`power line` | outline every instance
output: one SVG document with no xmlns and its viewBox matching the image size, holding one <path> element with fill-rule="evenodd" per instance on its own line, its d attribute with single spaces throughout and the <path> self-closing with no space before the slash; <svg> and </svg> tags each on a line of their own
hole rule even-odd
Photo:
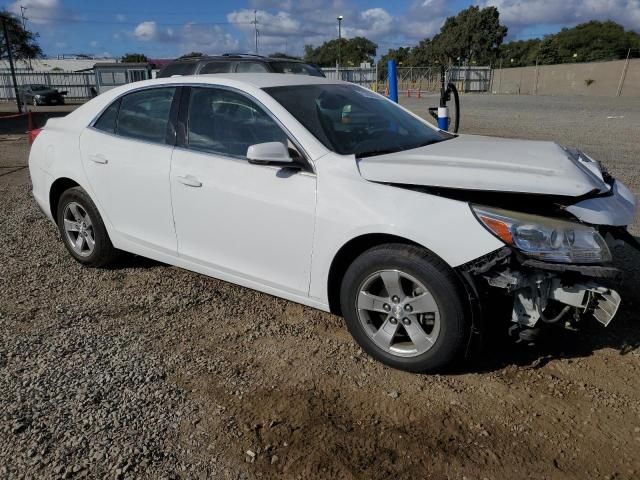
<svg viewBox="0 0 640 480">
<path fill-rule="evenodd" d="M 138 21 L 136 22 L 123 22 L 114 20 L 110 21 L 104 20 L 97 20 L 74 17 L 53 17 L 31 16 L 30 20 L 49 21 L 54 21 L 78 23 L 105 24 L 106 25 L 138 25 L 145 22 Z M 254 23 L 251 21 L 236 21 L 234 22 L 228 21 L 222 22 L 211 22 L 195 23 L 193 24 L 206 26 L 211 25 L 248 25 Z M 159 25 L 170 26 L 183 26 L 186 22 L 175 23 L 167 22 L 153 22 Z"/>
</svg>

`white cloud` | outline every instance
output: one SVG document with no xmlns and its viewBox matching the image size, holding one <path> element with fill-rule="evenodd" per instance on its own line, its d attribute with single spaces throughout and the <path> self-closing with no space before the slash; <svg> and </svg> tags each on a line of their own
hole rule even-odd
<svg viewBox="0 0 640 480">
<path fill-rule="evenodd" d="M 69 12 L 64 8 L 59 0 L 18 0 L 9 5 L 8 10 L 17 15 L 21 15 L 21 6 L 26 7 L 25 15 L 29 20 L 35 24 L 46 24 L 53 23 L 57 21 L 63 21 L 65 16 L 69 16 Z"/>
<path fill-rule="evenodd" d="M 169 41 L 175 38 L 173 29 L 169 28 L 159 28 L 155 21 L 144 21 L 135 27 L 133 34 L 137 39 L 144 41 Z"/>
<path fill-rule="evenodd" d="M 95 40 L 94 40 L 89 43 L 90 47 L 95 48 L 99 46 L 99 42 Z"/>
<path fill-rule="evenodd" d="M 167 28 L 160 26 L 154 21 L 146 21 L 137 25 L 131 34 L 137 39 L 146 42 L 168 42 L 173 43 L 181 49 L 185 51 L 193 51 L 197 50 L 206 53 L 210 53 L 211 48 L 215 48 L 219 53 L 238 49 L 238 41 L 232 35 L 227 32 L 219 25 L 210 25 L 191 23 L 184 24 L 180 29 Z"/>
<path fill-rule="evenodd" d="M 221 53 L 233 51 L 237 51 L 239 47 L 238 40 L 218 25 L 211 26 L 188 23 L 182 29 L 180 33 L 180 45 L 184 52 L 193 51 L 201 51 L 205 53 Z M 211 51 L 212 47 L 217 51 Z"/>
<path fill-rule="evenodd" d="M 542 24 L 560 25 L 575 24 L 593 20 L 613 20 L 629 28 L 640 30 L 640 0 L 537 0 L 533 1 L 511 0 L 485 0 L 481 6 L 496 6 L 500 12 L 501 21 L 508 26 L 524 27 Z"/>
<path fill-rule="evenodd" d="M 373 39 L 380 38 L 393 32 L 396 25 L 393 17 L 385 10 L 381 8 L 373 8 L 364 11 L 359 14 L 355 27 L 346 27 L 344 30 L 346 37 L 362 36 Z"/>
<path fill-rule="evenodd" d="M 118 22 L 123 22 L 127 19 L 126 15 L 122 14 L 119 14 L 115 15 L 115 17 Z"/>
<path fill-rule="evenodd" d="M 383 8 L 371 8 L 363 11 L 342 0 L 333 0 L 325 3 L 315 0 L 253 0 L 252 5 L 272 9 L 279 9 L 275 13 L 261 9 L 257 11 L 260 51 L 267 53 L 277 50 L 302 55 L 305 43 L 317 46 L 326 41 L 337 38 L 338 34 L 337 15 L 343 15 L 342 30 L 343 37 L 364 36 L 374 41 L 380 40 L 388 36 L 402 33 L 393 16 Z M 235 24 L 234 27 L 244 34 L 242 45 L 245 50 L 253 50 L 255 28 L 253 24 L 254 18 L 254 11 L 250 9 L 241 9 L 227 14 L 227 20 Z"/>
</svg>

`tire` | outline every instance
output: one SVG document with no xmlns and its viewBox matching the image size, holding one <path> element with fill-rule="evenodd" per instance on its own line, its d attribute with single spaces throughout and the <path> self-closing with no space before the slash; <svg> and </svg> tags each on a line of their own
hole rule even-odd
<svg viewBox="0 0 640 480">
<path fill-rule="evenodd" d="M 423 248 L 402 244 L 386 244 L 369 249 L 354 260 L 343 277 L 340 294 L 341 307 L 348 329 L 358 344 L 372 357 L 389 366 L 411 372 L 431 372 L 440 371 L 463 358 L 471 330 L 470 307 L 462 286 L 454 271 L 440 259 Z M 397 298 L 390 294 L 387 285 L 398 293 Z"/>
<path fill-rule="evenodd" d="M 117 255 L 117 251 L 112 244 L 100 215 L 95 205 L 85 190 L 80 187 L 75 187 L 65 191 L 61 196 L 58 204 L 56 220 L 63 242 L 70 254 L 81 264 L 91 267 L 102 267 L 110 263 Z"/>
</svg>

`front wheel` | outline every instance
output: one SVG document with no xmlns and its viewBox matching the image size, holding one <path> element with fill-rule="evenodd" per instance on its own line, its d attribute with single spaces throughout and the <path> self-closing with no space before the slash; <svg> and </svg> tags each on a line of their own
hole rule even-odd
<svg viewBox="0 0 640 480">
<path fill-rule="evenodd" d="M 105 266 L 113 260 L 117 254 L 110 240 L 100 215 L 95 205 L 85 190 L 80 187 L 74 187 L 63 193 L 58 204 L 57 219 L 59 230 L 66 248 L 77 261 L 86 266 L 97 267 Z"/>
<path fill-rule="evenodd" d="M 453 270 L 436 256 L 419 247 L 399 244 L 389 244 L 372 248 L 361 255 L 350 265 L 343 279 L 341 289 L 341 305 L 348 329 L 360 346 L 374 358 L 392 367 L 413 372 L 428 372 L 440 370 L 450 365 L 462 356 L 469 338 L 470 326 L 468 308 L 463 289 Z"/>
</svg>

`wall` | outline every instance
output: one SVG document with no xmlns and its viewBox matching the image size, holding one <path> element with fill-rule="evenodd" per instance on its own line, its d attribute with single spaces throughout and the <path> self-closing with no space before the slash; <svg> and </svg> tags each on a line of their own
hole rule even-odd
<svg viewBox="0 0 640 480">
<path fill-rule="evenodd" d="M 616 96 L 622 75 L 625 68 L 626 60 L 586 63 L 566 64 L 497 69 L 493 72 L 491 89 L 492 93 L 535 95 L 578 95 L 601 96 Z M 620 96 L 640 96 L 640 59 L 630 59 L 628 62 Z M 588 79 L 594 80 L 587 86 Z"/>
</svg>

